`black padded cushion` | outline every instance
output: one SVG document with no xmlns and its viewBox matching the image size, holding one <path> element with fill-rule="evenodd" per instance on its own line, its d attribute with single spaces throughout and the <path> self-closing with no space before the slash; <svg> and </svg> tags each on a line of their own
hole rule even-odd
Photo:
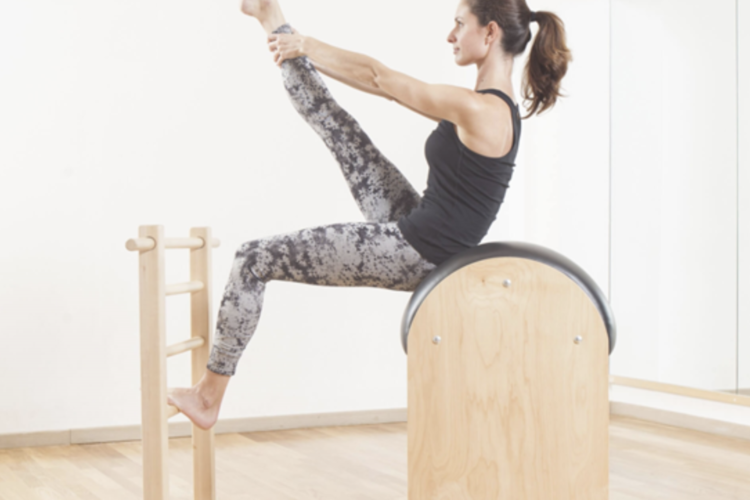
<svg viewBox="0 0 750 500">
<path fill-rule="evenodd" d="M 616 340 L 616 332 L 614 316 L 606 298 L 592 278 L 581 268 L 569 259 L 562 255 L 545 247 L 529 243 L 519 242 L 492 242 L 480 245 L 455 255 L 438 266 L 423 280 L 413 293 L 403 316 L 401 333 L 404 352 L 408 354 L 407 350 L 409 329 L 416 313 L 424 299 L 441 281 L 454 272 L 467 265 L 486 259 L 501 257 L 515 257 L 537 261 L 550 266 L 564 273 L 580 286 L 596 305 L 606 327 L 609 339 L 609 355 L 613 351 Z"/>
</svg>

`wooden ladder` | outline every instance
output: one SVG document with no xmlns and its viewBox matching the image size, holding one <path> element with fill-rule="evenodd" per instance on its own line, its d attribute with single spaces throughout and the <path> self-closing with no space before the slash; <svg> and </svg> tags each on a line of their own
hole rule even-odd
<svg viewBox="0 0 750 500">
<path fill-rule="evenodd" d="M 126 249 L 139 252 L 142 424 L 143 464 L 143 500 L 169 500 L 168 463 L 168 419 L 180 413 L 177 408 L 167 404 L 166 361 L 168 357 L 192 351 L 192 383 L 196 384 L 205 372 L 212 344 L 213 330 L 213 319 L 211 307 L 211 270 L 212 264 L 211 249 L 220 245 L 219 239 L 212 239 L 210 227 L 191 228 L 189 238 L 165 238 L 163 225 L 139 226 L 139 238 L 127 240 Z M 213 429 L 203 430 L 192 424 L 194 500 L 216 500 L 214 437 Z M 191 293 L 191 336 L 189 340 L 166 346 L 166 296 Z M 170 285 L 165 284 L 165 249 L 190 249 L 190 282 Z"/>
</svg>

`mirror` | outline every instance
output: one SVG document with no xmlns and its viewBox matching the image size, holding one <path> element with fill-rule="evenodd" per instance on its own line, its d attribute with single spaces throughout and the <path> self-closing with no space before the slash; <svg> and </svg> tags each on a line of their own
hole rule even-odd
<svg viewBox="0 0 750 500">
<path fill-rule="evenodd" d="M 748 61 L 750 46 L 741 33 L 749 30 L 747 1 L 723 0 L 708 3 L 695 0 L 612 0 L 611 79 L 612 267 L 611 300 L 618 324 L 618 354 L 611 359 L 611 372 L 616 375 L 716 391 L 737 392 L 750 396 L 750 292 L 750 241 L 748 189 L 750 182 L 748 146 L 748 100 L 737 89 L 750 89 Z"/>
</svg>

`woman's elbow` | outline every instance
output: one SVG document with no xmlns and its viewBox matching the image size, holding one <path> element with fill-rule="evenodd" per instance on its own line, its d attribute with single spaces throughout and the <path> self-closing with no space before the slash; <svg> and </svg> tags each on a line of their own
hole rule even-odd
<svg viewBox="0 0 750 500">
<path fill-rule="evenodd" d="M 372 86 L 373 86 L 386 94 L 388 94 L 383 88 L 383 82 L 386 77 L 389 70 L 385 65 L 376 60 L 373 60 L 372 69 Z"/>
</svg>

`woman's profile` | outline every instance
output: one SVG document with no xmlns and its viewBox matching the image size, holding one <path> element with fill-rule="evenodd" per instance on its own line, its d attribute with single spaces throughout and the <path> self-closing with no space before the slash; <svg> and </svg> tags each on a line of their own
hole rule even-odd
<svg viewBox="0 0 750 500">
<path fill-rule="evenodd" d="M 439 264 L 456 253 L 479 244 L 496 217 L 510 183 L 520 140 L 522 116 L 510 81 L 515 57 L 524 53 L 532 38 L 531 23 L 539 24 L 525 68 L 522 93 L 530 111 L 524 119 L 553 107 L 560 94 L 560 84 L 571 58 L 562 21 L 552 12 L 532 12 L 524 0 L 460 0 L 447 42 L 452 46 L 456 65 L 477 65 L 475 89 L 426 83 L 391 69 L 371 57 L 337 48 L 296 32 L 286 21 L 277 0 L 243 0 L 241 11 L 257 19 L 268 34 L 268 43 L 293 106 L 323 140 L 338 163 L 365 221 L 341 223 L 310 228 L 242 243 L 237 251 L 218 312 L 214 343 L 205 375 L 195 387 L 170 389 L 168 400 L 200 428 L 207 429 L 215 424 L 226 388 L 260 318 L 266 282 L 280 280 L 328 286 L 361 286 L 411 291 Z M 323 81 L 320 72 L 360 90 L 392 100 L 439 123 L 427 139 L 425 153 L 429 168 L 427 187 L 420 196 L 399 170 L 378 150 L 353 117 L 336 103 Z"/>
</svg>

